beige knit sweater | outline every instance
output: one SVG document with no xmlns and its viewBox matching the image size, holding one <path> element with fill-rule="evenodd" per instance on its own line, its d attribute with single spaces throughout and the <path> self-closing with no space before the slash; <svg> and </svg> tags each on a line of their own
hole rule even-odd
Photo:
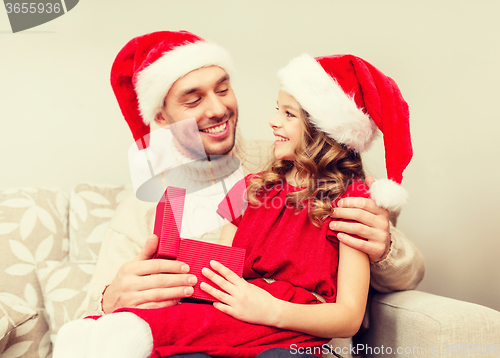
<svg viewBox="0 0 500 358">
<path fill-rule="evenodd" d="M 95 273 L 90 283 L 87 295 L 78 316 L 83 317 L 89 315 L 102 315 L 102 293 L 106 286 L 110 284 L 123 264 L 132 260 L 138 255 L 147 238 L 153 231 L 156 204 L 141 201 L 132 196 L 118 207 L 105 235 L 98 260 Z M 388 292 L 411 289 L 415 288 L 422 279 L 424 272 L 424 260 L 417 248 L 397 229 L 391 226 L 391 234 L 392 238 L 391 249 L 386 259 L 377 263 L 371 264 L 371 286 L 381 292 Z M 235 146 L 231 154 L 239 158 L 243 167 L 244 174 L 261 171 L 270 154 L 269 146 L 256 141 L 245 141 L 238 132 Z M 206 234 L 218 236 L 217 232 Z"/>
</svg>

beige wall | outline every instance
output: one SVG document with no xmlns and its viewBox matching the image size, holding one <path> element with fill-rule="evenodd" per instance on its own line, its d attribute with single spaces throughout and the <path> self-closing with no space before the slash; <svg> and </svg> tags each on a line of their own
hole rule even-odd
<svg viewBox="0 0 500 358">
<path fill-rule="evenodd" d="M 405 175 L 404 186 L 411 192 L 411 201 L 400 217 L 399 226 L 418 246 L 427 258 L 427 274 L 419 289 L 447 296 L 479 303 L 500 310 L 499 210 L 500 189 L 496 182 L 500 176 L 498 161 L 500 124 L 497 104 L 500 93 L 499 2 L 491 0 L 405 1 L 310 1 L 308 6 L 304 1 L 202 1 L 128 0 L 112 1 L 82 0 L 70 13 L 49 23 L 18 34 L 11 34 L 5 12 L 0 11 L 0 186 L 55 186 L 67 189 L 80 181 L 128 183 L 127 150 L 132 138 L 122 118 L 109 85 L 110 66 L 119 49 L 132 37 L 152 31 L 186 29 L 219 43 L 232 51 L 238 72 L 234 82 L 240 105 L 240 126 L 248 139 L 272 139 L 266 122 L 275 112 L 277 89 L 276 70 L 294 56 L 306 51 L 315 56 L 337 53 L 352 53 L 367 59 L 396 80 L 409 104 L 415 156 Z M 382 143 L 378 141 L 366 158 L 367 166 L 375 175 L 384 176 Z"/>
</svg>

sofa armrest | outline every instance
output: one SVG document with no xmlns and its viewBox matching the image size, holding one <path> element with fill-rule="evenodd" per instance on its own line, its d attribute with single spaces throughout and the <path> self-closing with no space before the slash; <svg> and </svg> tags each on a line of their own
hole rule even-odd
<svg viewBox="0 0 500 358">
<path fill-rule="evenodd" d="M 366 357 L 381 356 L 382 345 L 386 351 L 391 348 L 393 354 L 397 356 L 421 356 L 446 357 L 453 355 L 469 356 L 479 354 L 487 354 L 491 356 L 499 356 L 500 342 L 500 312 L 480 305 L 443 297 L 418 291 L 404 291 L 388 294 L 376 294 L 371 301 L 370 310 L 370 326 L 363 338 L 363 343 Z"/>
</svg>

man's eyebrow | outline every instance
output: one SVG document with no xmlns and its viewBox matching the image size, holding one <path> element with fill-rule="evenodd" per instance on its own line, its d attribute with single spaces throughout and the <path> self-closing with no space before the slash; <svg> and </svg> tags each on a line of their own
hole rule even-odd
<svg viewBox="0 0 500 358">
<path fill-rule="evenodd" d="M 189 88 L 183 91 L 179 94 L 179 98 L 191 94 L 200 90 L 201 90 L 201 87 L 191 87 L 193 88 Z M 218 85 L 228 80 L 229 80 L 229 76 L 227 74 L 223 76 L 215 83 Z"/>
<path fill-rule="evenodd" d="M 217 83 L 217 85 L 218 85 L 228 80 L 229 80 L 229 76 L 226 74 L 227 75 L 223 75 L 219 80 Z"/>
<path fill-rule="evenodd" d="M 189 88 L 183 91 L 179 94 L 179 97 L 183 97 L 190 94 L 198 91 L 202 89 L 199 87 L 192 87 L 194 88 Z"/>
</svg>

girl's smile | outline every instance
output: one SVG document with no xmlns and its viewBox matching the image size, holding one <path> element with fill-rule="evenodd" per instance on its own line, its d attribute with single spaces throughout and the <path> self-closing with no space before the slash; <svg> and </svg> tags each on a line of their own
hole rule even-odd
<svg viewBox="0 0 500 358">
<path fill-rule="evenodd" d="M 276 143 L 274 144 L 276 145 L 280 145 L 281 143 L 279 142 L 284 142 L 289 141 L 289 138 L 284 137 L 276 133 L 274 133 Z"/>
</svg>

